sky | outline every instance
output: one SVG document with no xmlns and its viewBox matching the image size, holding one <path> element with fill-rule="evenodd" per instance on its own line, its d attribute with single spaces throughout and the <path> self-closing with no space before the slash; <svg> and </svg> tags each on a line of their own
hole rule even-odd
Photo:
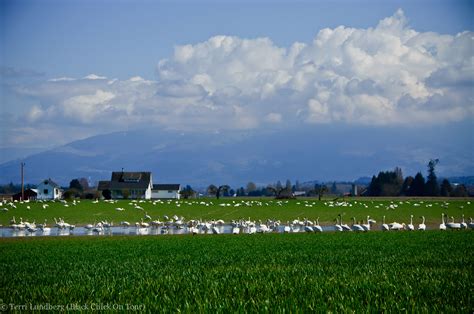
<svg viewBox="0 0 474 314">
<path fill-rule="evenodd" d="M 392 128 L 434 129 L 441 124 L 448 132 L 463 129 L 463 134 L 455 134 L 467 168 L 472 169 L 474 161 L 468 151 L 473 150 L 474 82 L 474 1 L 139 1 L 77 0 L 60 1 L 4 0 L 0 2 L 0 142 L 1 162 L 95 135 L 152 126 L 168 130 L 200 132 L 295 130 L 301 127 L 341 126 L 346 129 L 374 128 L 379 135 Z"/>
</svg>

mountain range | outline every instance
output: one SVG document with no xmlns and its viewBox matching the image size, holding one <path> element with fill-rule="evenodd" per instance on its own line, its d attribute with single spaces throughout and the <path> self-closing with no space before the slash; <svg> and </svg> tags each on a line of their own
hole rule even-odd
<svg viewBox="0 0 474 314">
<path fill-rule="evenodd" d="M 152 171 L 154 183 L 178 183 L 201 187 L 211 184 L 229 184 L 233 186 L 244 186 L 250 181 L 263 185 L 285 179 L 304 181 L 318 180 L 324 182 L 335 180 L 353 181 L 361 177 L 370 177 L 380 171 L 401 167 L 406 175 L 413 175 L 418 171 L 426 172 L 426 165 L 430 158 L 440 158 L 439 171 L 445 176 L 460 176 L 474 173 L 472 146 L 459 145 L 466 142 L 464 138 L 457 139 L 449 134 L 444 134 L 442 127 L 433 130 L 387 129 L 383 132 L 375 132 L 370 128 L 349 128 L 330 126 L 323 126 L 316 128 L 303 128 L 296 130 L 287 130 L 207 132 L 180 132 L 151 128 L 98 135 L 0 164 L 0 183 L 20 182 L 20 162 L 25 162 L 25 182 L 35 184 L 46 178 L 50 178 L 64 186 L 74 178 L 83 177 L 89 178 L 92 183 L 109 179 L 112 171 Z M 403 139 L 410 136 L 410 145 Z M 426 136 L 426 132 L 431 131 L 430 136 Z"/>
</svg>

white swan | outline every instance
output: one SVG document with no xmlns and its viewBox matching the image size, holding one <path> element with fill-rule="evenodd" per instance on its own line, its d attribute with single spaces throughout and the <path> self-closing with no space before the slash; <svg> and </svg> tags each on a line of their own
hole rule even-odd
<svg viewBox="0 0 474 314">
<path fill-rule="evenodd" d="M 418 230 L 420 230 L 425 231 L 426 229 L 425 221 L 425 217 L 423 216 L 421 216 L 422 219 L 422 223 L 418 225 Z"/>
<path fill-rule="evenodd" d="M 371 227 L 372 220 L 373 221 L 375 220 L 370 219 L 370 216 L 367 216 L 367 222 L 366 224 L 362 224 L 362 228 L 363 228 L 365 232 L 370 231 Z"/>
<path fill-rule="evenodd" d="M 450 217 L 452 221 L 447 223 L 446 222 L 446 227 L 450 229 L 457 229 L 455 230 L 461 229 L 461 223 L 455 223 L 454 221 L 454 217 L 452 216 Z"/>
<path fill-rule="evenodd" d="M 148 228 L 149 226 L 149 224 L 144 222 L 142 218 L 141 220 L 140 227 L 144 228 Z"/>
<path fill-rule="evenodd" d="M 390 230 L 389 226 L 385 223 L 385 216 L 383 216 L 382 225 L 381 227 L 382 231 L 388 231 Z"/>
<path fill-rule="evenodd" d="M 474 223 L 472 218 L 470 216 L 470 223 L 469 221 L 468 226 L 470 229 L 474 229 Z"/>
<path fill-rule="evenodd" d="M 468 226 L 467 225 L 464 218 L 464 214 L 462 214 L 462 218 L 461 227 L 463 229 L 467 229 Z"/>
<path fill-rule="evenodd" d="M 257 232 L 257 228 L 253 225 L 251 226 L 250 226 L 248 230 L 248 234 L 255 234 Z"/>
<path fill-rule="evenodd" d="M 410 224 L 407 225 L 407 230 L 412 231 L 414 230 L 413 219 L 413 215 L 410 215 Z"/>
<path fill-rule="evenodd" d="M 352 217 L 352 221 L 353 221 L 351 230 L 358 232 L 364 231 L 364 229 L 360 224 L 356 224 L 356 218 L 354 217 Z"/>
<path fill-rule="evenodd" d="M 440 230 L 446 230 L 446 226 L 444 218 L 444 215 L 446 214 L 442 213 L 442 221 L 439 227 Z"/>
<path fill-rule="evenodd" d="M 339 231 L 341 232 L 343 231 L 342 227 L 339 223 L 338 219 L 336 217 L 335 222 L 335 226 L 334 224 L 335 231 Z"/>
<path fill-rule="evenodd" d="M 313 227 L 313 228 L 315 232 L 323 232 L 323 230 L 319 223 L 319 216 L 318 218 L 317 216 L 316 223 Z"/>
<path fill-rule="evenodd" d="M 401 224 L 397 222 L 392 222 L 394 223 L 389 224 L 390 230 L 397 230 L 395 231 L 404 230 L 405 228 L 405 224 L 403 223 Z"/>
<path fill-rule="evenodd" d="M 340 224 L 344 232 L 345 231 L 352 231 L 352 230 L 347 224 L 343 224 L 342 220 L 342 216 L 343 215 L 339 214 L 340 220 Z"/>
</svg>

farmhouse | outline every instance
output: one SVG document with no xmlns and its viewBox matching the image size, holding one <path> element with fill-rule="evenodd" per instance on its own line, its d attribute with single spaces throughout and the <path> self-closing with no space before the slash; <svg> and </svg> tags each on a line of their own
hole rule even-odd
<svg viewBox="0 0 474 314">
<path fill-rule="evenodd" d="M 153 185 L 152 194 L 152 198 L 155 199 L 179 199 L 180 197 L 180 184 L 155 184 Z"/>
<path fill-rule="evenodd" d="M 135 199 L 139 198 L 146 199 L 150 199 L 152 195 L 152 176 L 151 172 L 112 172 L 111 181 L 100 181 L 98 185 L 98 190 L 107 198 L 107 193 L 110 198 L 117 199 L 128 198 Z"/>
<path fill-rule="evenodd" d="M 37 189 L 27 189 L 25 190 L 24 191 L 24 200 L 35 200 L 37 199 L 38 191 Z M 22 193 L 20 192 L 13 195 L 13 200 L 16 200 L 21 201 L 22 199 Z"/>
<path fill-rule="evenodd" d="M 60 199 L 62 196 L 62 191 L 59 185 L 54 182 L 49 178 L 41 182 L 37 187 L 37 194 L 36 198 L 39 200 L 53 200 Z"/>
</svg>

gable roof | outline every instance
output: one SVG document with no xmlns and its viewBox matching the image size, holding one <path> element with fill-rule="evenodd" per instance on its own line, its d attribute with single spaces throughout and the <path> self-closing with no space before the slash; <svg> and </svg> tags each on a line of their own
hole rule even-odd
<svg viewBox="0 0 474 314">
<path fill-rule="evenodd" d="M 180 184 L 153 184 L 153 190 L 157 190 L 176 191 L 180 190 Z"/>
<path fill-rule="evenodd" d="M 100 191 L 102 191 L 110 189 L 110 181 L 99 181 L 97 189 Z"/>
<path fill-rule="evenodd" d="M 43 184 L 52 186 L 53 187 L 59 187 L 59 185 L 55 183 L 55 182 L 50 179 L 52 178 L 48 178 L 48 179 L 42 181 L 39 185 Z"/>
<path fill-rule="evenodd" d="M 110 182 L 109 189 L 113 190 L 122 189 L 147 189 L 151 182 L 151 172 L 112 172 L 111 180 Z"/>
</svg>

